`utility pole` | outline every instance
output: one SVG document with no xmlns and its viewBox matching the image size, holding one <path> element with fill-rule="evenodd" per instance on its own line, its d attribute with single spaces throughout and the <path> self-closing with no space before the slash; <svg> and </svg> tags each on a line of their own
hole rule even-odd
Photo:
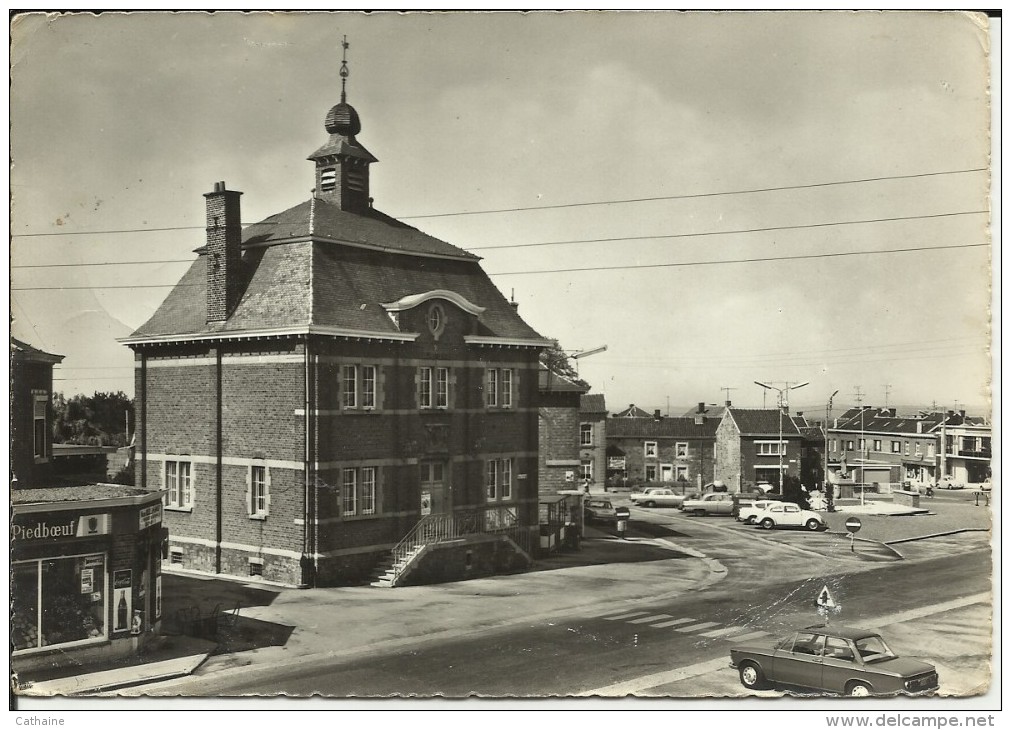
<svg viewBox="0 0 1011 730">
<path fill-rule="evenodd" d="M 781 494 L 785 494 L 784 487 L 784 466 L 783 459 L 785 450 L 783 447 L 783 430 L 784 410 L 786 417 L 789 417 L 789 391 L 792 389 L 798 389 L 808 385 L 808 381 L 795 384 L 788 382 L 784 382 L 784 387 L 780 388 L 757 381 L 752 382 L 767 390 L 776 390 L 778 393 L 778 406 L 779 440 L 777 447 L 779 454 L 779 464 L 778 487 Z"/>
<path fill-rule="evenodd" d="M 893 386 L 887 383 L 883 385 L 884 391 L 884 408 L 888 410 L 889 402 L 889 398 L 892 387 Z"/>
<path fill-rule="evenodd" d="M 862 404 L 863 398 L 862 387 L 858 385 L 853 388 L 855 388 L 854 397 L 860 410 L 860 438 L 858 444 L 860 455 L 860 476 L 859 480 L 861 496 L 861 504 L 864 504 L 864 494 L 865 490 L 864 485 L 864 464 L 865 460 L 864 453 L 864 444 L 865 440 L 864 431 L 864 410 Z"/>
<path fill-rule="evenodd" d="M 823 487 L 828 499 L 827 512 L 834 512 L 834 490 L 829 484 L 829 469 L 828 462 L 829 458 L 828 437 L 828 430 L 831 418 L 833 399 L 840 392 L 836 389 L 829 398 L 826 407 L 825 436 L 824 478 L 824 483 Z"/>
</svg>

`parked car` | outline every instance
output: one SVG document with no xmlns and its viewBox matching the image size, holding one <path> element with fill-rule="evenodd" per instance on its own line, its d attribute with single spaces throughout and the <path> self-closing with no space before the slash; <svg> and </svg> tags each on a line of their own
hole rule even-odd
<svg viewBox="0 0 1011 730">
<path fill-rule="evenodd" d="M 611 501 L 602 499 L 587 499 L 584 503 L 584 522 L 590 522 L 601 521 L 616 522 L 617 520 L 615 509 Z"/>
<path fill-rule="evenodd" d="M 902 694 L 922 694 L 936 691 L 939 685 L 936 668 L 931 664 L 914 659 L 898 657 L 889 648 L 882 637 L 874 631 L 836 626 L 814 626 L 791 634 L 771 647 L 755 645 L 739 645 L 731 650 L 731 665 L 738 670 L 741 683 L 748 689 L 762 689 L 779 684 L 838 694 L 857 696 Z"/>
<path fill-rule="evenodd" d="M 825 520 L 819 513 L 809 510 L 805 510 L 792 503 L 784 502 L 769 506 L 756 516 L 756 522 L 763 528 L 769 530 L 779 527 L 803 527 L 811 531 L 816 531 L 825 527 Z"/>
<path fill-rule="evenodd" d="M 965 489 L 965 484 L 958 481 L 950 475 L 947 475 L 942 478 L 938 484 L 939 488 L 951 490 L 961 489 Z"/>
<path fill-rule="evenodd" d="M 780 500 L 760 499 L 749 502 L 741 502 L 735 518 L 739 521 L 752 525 L 756 523 L 756 518 L 768 508 L 773 505 L 782 504 Z"/>
<path fill-rule="evenodd" d="M 640 493 L 632 493 L 629 498 L 634 505 L 644 507 L 680 507 L 684 500 L 694 495 L 676 494 L 673 489 L 667 488 L 649 488 Z"/>
<path fill-rule="evenodd" d="M 760 501 L 782 501 L 782 495 L 777 493 L 760 491 L 747 491 L 743 492 L 732 494 L 733 506 L 731 514 L 740 521 L 739 515 L 742 508 L 750 506 Z"/>
<path fill-rule="evenodd" d="M 682 502 L 681 509 L 686 512 L 699 516 L 710 515 L 732 515 L 734 503 L 731 494 L 724 492 L 717 492 L 704 495 L 697 499 L 687 499 Z"/>
</svg>

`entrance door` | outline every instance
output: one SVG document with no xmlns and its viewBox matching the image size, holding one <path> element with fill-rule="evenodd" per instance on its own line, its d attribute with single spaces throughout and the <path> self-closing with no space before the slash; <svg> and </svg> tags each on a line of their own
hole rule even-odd
<svg viewBox="0 0 1011 730">
<path fill-rule="evenodd" d="M 421 477 L 421 490 L 422 514 L 448 514 L 451 510 L 451 498 L 448 485 L 446 464 L 442 461 L 433 461 L 420 463 Z"/>
<path fill-rule="evenodd" d="M 674 480 L 673 465 L 669 464 L 661 464 L 661 481 L 666 482 L 670 482 Z"/>
</svg>

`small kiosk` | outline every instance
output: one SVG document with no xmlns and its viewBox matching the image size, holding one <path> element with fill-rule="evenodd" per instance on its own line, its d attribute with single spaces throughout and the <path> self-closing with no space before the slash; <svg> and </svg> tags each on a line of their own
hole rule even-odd
<svg viewBox="0 0 1011 730">
<path fill-rule="evenodd" d="M 12 489 L 11 558 L 11 643 L 14 669 L 21 670 L 72 663 L 85 664 L 123 656 L 137 651 L 159 631 L 161 615 L 162 492 L 108 484 L 87 485 Z"/>
</svg>

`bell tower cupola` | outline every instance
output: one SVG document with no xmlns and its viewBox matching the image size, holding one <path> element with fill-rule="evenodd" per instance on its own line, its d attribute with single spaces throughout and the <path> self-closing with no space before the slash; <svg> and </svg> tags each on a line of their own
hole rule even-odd
<svg viewBox="0 0 1011 730">
<path fill-rule="evenodd" d="M 330 139 L 307 159 L 315 163 L 315 197 L 338 205 L 341 210 L 361 214 L 370 208 L 371 200 L 369 193 L 369 165 L 378 160 L 356 140 L 356 136 L 361 130 L 361 123 L 357 111 L 346 101 L 346 85 L 349 74 L 347 62 L 347 50 L 349 46 L 345 36 L 342 43 L 343 54 L 340 72 L 342 89 L 340 102 L 327 113 L 324 125 Z"/>
</svg>

